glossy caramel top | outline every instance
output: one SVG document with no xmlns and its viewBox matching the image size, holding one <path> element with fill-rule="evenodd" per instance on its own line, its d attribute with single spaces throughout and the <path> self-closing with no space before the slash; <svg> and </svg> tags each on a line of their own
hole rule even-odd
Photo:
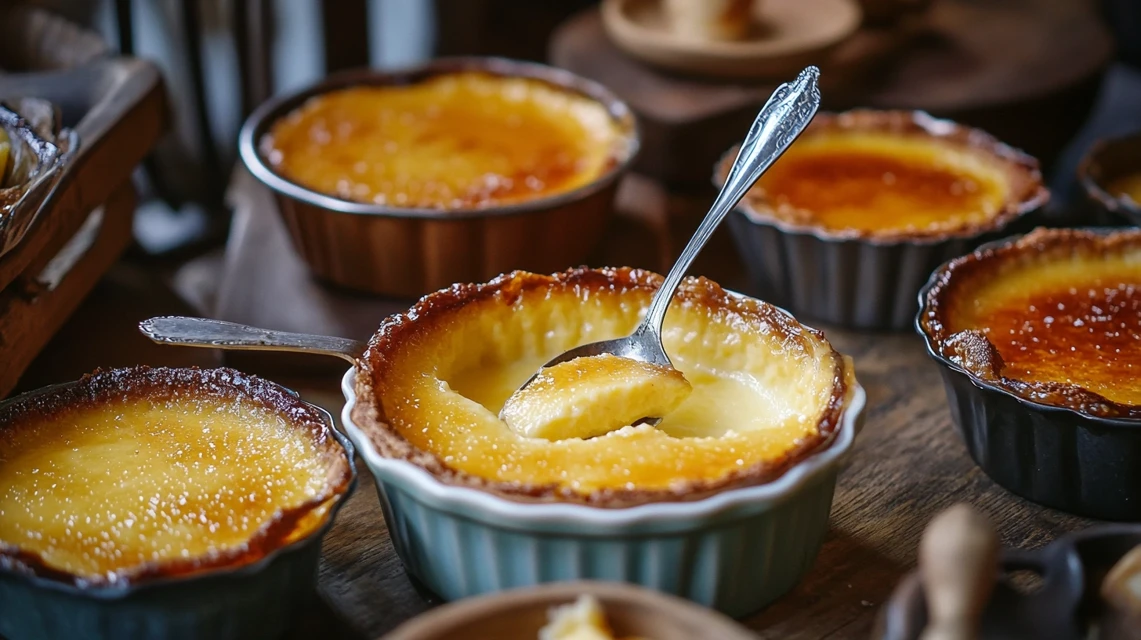
<svg viewBox="0 0 1141 640">
<path fill-rule="evenodd" d="M 835 232 L 854 232 L 865 235 L 928 234 L 945 233 L 985 223 L 1001 213 L 1011 192 L 1003 166 L 984 152 L 933 137 L 886 132 L 825 130 L 804 135 L 759 179 L 751 201 L 777 217 L 799 225 L 819 227 Z"/>
<path fill-rule="evenodd" d="M 850 381 L 849 365 L 822 337 L 761 302 L 731 298 L 708 280 L 690 280 L 683 284 L 666 318 L 663 340 L 673 362 L 693 388 L 658 426 L 628 426 L 594 437 L 550 440 L 519 435 L 500 420 L 497 413 L 515 389 L 550 358 L 576 345 L 629 334 L 645 309 L 659 280 L 646 272 L 578 270 L 552 277 L 521 273 L 504 276 L 489 284 L 440 292 L 425 299 L 406 315 L 389 318 L 367 355 L 370 389 L 357 387 L 361 398 L 375 394 L 382 423 L 400 437 L 384 447 L 409 448 L 403 455 L 445 478 L 461 473 L 475 483 L 507 493 L 580 501 L 676 499 L 681 494 L 771 478 L 819 443 L 838 426 L 839 399 L 845 397 Z M 368 423 L 367 409 L 360 405 L 354 417 Z"/>
<path fill-rule="evenodd" d="M 285 178 L 316 191 L 353 201 L 404 208 L 466 209 L 518 203 L 567 192 L 592 182 L 613 166 L 621 142 L 618 128 L 604 105 L 587 97 L 535 79 L 496 76 L 478 72 L 456 72 L 404 86 L 360 86 L 318 95 L 274 124 L 261 147 L 271 166 Z"/>
<path fill-rule="evenodd" d="M 1028 382 L 1053 382 L 1079 386 L 1120 404 L 1141 405 L 1141 260 L 1135 255 L 1130 257 L 1117 256 L 1099 261 L 1077 260 L 1036 265 L 1009 273 L 980 288 L 971 304 L 965 305 L 955 323 L 959 329 L 979 329 L 997 349 L 1004 365 L 1002 375 Z"/>
<path fill-rule="evenodd" d="M 1106 236 L 1072 230 L 1039 230 L 993 252 L 969 256 L 952 263 L 928 298 L 928 306 L 934 309 L 924 317 L 925 329 L 936 333 L 948 354 L 976 373 L 1037 401 L 1074 408 L 1097 415 L 1141 415 L 1141 311 L 1141 233 L 1123 232 Z M 986 339 L 965 338 L 969 333 Z"/>
<path fill-rule="evenodd" d="M 15 549 L 23 559 L 34 558 L 36 566 L 89 581 L 114 582 L 175 565 L 186 568 L 259 555 L 267 550 L 250 547 L 254 539 L 265 538 L 270 527 L 287 527 L 277 535 L 283 543 L 304 536 L 321 523 L 330 497 L 330 465 L 314 435 L 276 410 L 242 398 L 197 397 L 192 391 L 167 398 L 123 397 L 82 406 L 60 408 L 41 418 L 31 417 L 0 427 L 0 548 Z M 312 511 L 297 511 L 316 500 Z"/>
</svg>

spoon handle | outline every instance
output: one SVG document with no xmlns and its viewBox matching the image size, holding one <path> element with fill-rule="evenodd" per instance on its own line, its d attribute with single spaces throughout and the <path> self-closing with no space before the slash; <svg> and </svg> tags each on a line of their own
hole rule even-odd
<svg viewBox="0 0 1141 640">
<path fill-rule="evenodd" d="M 653 331 L 660 333 L 666 311 L 677 287 L 700 251 L 729 211 L 740 201 L 764 171 L 790 146 L 812 119 L 821 104 L 818 86 L 819 68 L 809 65 L 793 82 L 780 85 L 761 110 L 751 127 L 730 170 L 723 186 L 710 210 L 665 278 L 662 286 L 656 293 L 638 332 Z"/>
<path fill-rule="evenodd" d="M 268 330 L 235 323 L 203 318 L 168 316 L 152 318 L 142 321 L 139 326 L 141 332 L 156 343 L 237 350 L 263 350 L 283 352 L 299 352 L 340 357 L 354 364 L 363 353 L 367 345 L 359 341 L 335 337 Z"/>
</svg>

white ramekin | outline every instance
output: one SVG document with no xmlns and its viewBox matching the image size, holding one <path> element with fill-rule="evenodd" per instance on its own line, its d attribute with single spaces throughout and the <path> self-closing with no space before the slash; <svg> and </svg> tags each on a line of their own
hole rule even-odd
<svg viewBox="0 0 1141 640">
<path fill-rule="evenodd" d="M 530 503 L 513 501 L 476 489 L 446 484 L 410 461 L 382 457 L 368 437 L 353 423 L 355 369 L 347 371 L 341 385 L 346 401 L 341 424 L 374 476 L 390 537 L 408 572 L 447 601 L 504 589 L 557 581 L 586 579 L 630 582 L 678 595 L 738 617 L 754 612 L 789 591 L 811 567 L 827 533 L 832 499 L 838 474 L 846 460 L 861 424 L 867 395 L 857 382 L 844 408 L 840 426 L 832 440 L 770 483 L 726 491 L 694 502 L 664 502 L 612 509 L 562 503 Z"/>
</svg>

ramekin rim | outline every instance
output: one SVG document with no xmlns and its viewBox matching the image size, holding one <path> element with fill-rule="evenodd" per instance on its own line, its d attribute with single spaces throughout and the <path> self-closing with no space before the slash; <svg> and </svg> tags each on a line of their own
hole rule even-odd
<svg viewBox="0 0 1141 640">
<path fill-rule="evenodd" d="M 1053 196 L 1041 174 L 1037 159 L 1023 151 L 1002 141 L 985 131 L 947 118 L 938 118 L 921 109 L 889 109 L 857 108 L 842 111 L 828 111 L 821 114 L 834 119 L 847 115 L 861 116 L 867 114 L 909 116 L 914 124 L 926 130 L 942 127 L 952 127 L 985 136 L 1004 157 L 1020 162 L 1031 161 L 1035 163 L 1039 181 L 1038 187 L 1033 196 L 1019 203 L 1018 211 L 1000 224 L 983 228 L 971 227 L 928 236 L 879 236 L 831 230 L 822 226 L 800 225 L 773 217 L 761 215 L 744 199 L 733 209 L 753 226 L 767 226 L 789 235 L 810 236 L 821 241 L 835 243 L 856 243 L 884 247 L 908 245 L 919 246 L 932 246 L 944 243 L 985 237 L 1001 231 L 1022 220 L 1028 215 L 1047 206 Z M 739 144 L 734 144 L 722 154 L 714 164 L 711 179 L 714 187 L 721 188 L 723 181 L 720 175 L 722 165 L 739 151 Z"/>
<path fill-rule="evenodd" d="M 540 63 L 495 56 L 455 56 L 438 58 L 427 62 L 391 70 L 355 69 L 331 75 L 300 90 L 272 98 L 258 106 L 244 121 L 238 136 L 239 155 L 248 171 L 260 182 L 277 194 L 323 209 L 341 214 L 401 218 L 453 220 L 519 215 L 550 210 L 588 197 L 608 187 L 629 169 L 641 150 L 641 124 L 633 109 L 612 91 L 600 83 L 567 70 Z M 367 79 L 414 77 L 459 70 L 481 70 L 503 75 L 515 74 L 540 80 L 584 95 L 602 104 L 613 121 L 630 122 L 624 134 L 625 152 L 606 171 L 589 182 L 572 190 L 518 203 L 483 208 L 451 210 L 386 206 L 350 201 L 316 191 L 286 179 L 268 166 L 258 149 L 258 134 L 273 121 L 309 98 L 334 89 L 369 83 Z"/>
</svg>

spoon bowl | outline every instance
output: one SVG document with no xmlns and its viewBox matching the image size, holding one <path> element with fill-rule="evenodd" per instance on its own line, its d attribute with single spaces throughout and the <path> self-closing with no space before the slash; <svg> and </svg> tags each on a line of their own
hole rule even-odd
<svg viewBox="0 0 1141 640">
<path fill-rule="evenodd" d="M 780 85 L 762 108 L 750 129 L 719 193 L 712 206 L 653 297 L 643 320 L 630 336 L 578 346 L 551 359 L 516 390 L 513 395 L 528 387 L 546 368 L 578 358 L 608 354 L 672 368 L 672 363 L 663 346 L 661 335 L 666 310 L 689 267 L 719 225 L 772 163 L 783 154 L 807 126 L 820 107 L 819 68 L 811 66 L 802 71 L 793 82 Z M 655 427 L 663 419 L 659 416 L 649 416 L 640 421 Z M 502 410 L 499 418 L 505 419 Z"/>
</svg>

